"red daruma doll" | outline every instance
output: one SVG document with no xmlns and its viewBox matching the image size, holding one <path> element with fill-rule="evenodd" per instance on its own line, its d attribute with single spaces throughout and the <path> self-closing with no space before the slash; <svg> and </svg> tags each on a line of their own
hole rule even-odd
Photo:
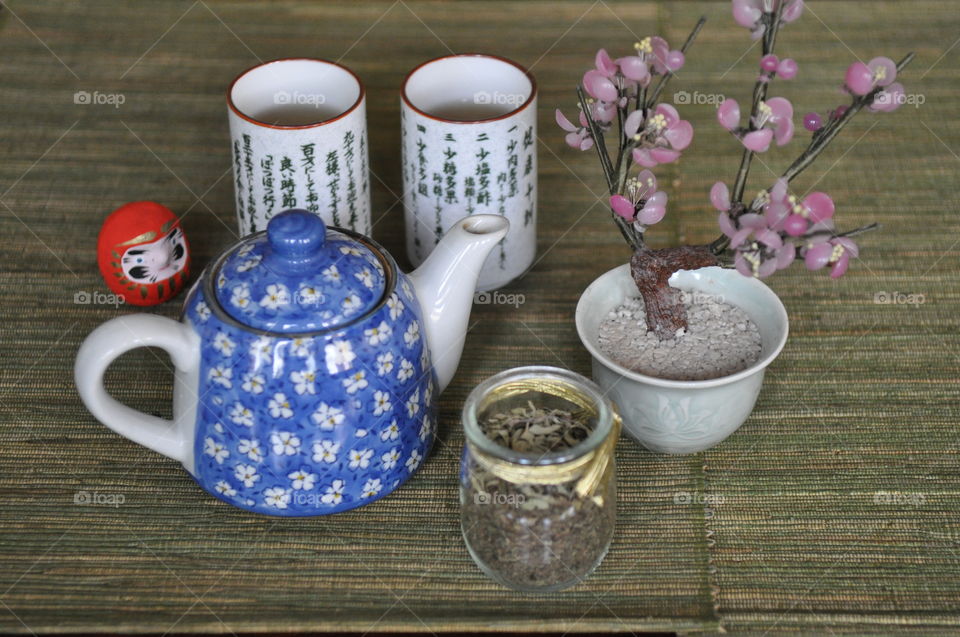
<svg viewBox="0 0 960 637">
<path fill-rule="evenodd" d="M 142 306 L 159 304 L 175 296 L 181 289 L 189 274 L 189 251 L 187 241 L 176 215 L 166 207 L 151 201 L 140 201 L 126 204 L 112 212 L 103 223 L 98 238 L 98 266 L 110 290 L 124 298 L 126 303 Z"/>
</svg>

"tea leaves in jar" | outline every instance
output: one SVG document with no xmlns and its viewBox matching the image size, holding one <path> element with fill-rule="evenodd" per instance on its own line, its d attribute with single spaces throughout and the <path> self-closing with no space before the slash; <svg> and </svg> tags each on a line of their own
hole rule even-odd
<svg viewBox="0 0 960 637">
<path fill-rule="evenodd" d="M 592 493 L 582 494 L 577 489 L 580 473 L 553 483 L 537 473 L 550 473 L 551 465 L 535 466 L 536 461 L 547 454 L 568 451 L 575 455 L 576 448 L 590 436 L 596 423 L 592 413 L 554 408 L 542 408 L 529 401 L 526 406 L 492 414 L 477 420 L 482 434 L 502 448 L 522 453 L 535 464 L 525 468 L 526 481 L 505 479 L 504 472 L 492 470 L 468 444 L 462 487 L 462 525 L 465 538 L 475 561 L 493 578 L 508 586 L 525 591 L 557 590 L 578 583 L 592 571 L 603 558 L 611 540 L 615 521 L 615 486 L 612 457 Z"/>
<path fill-rule="evenodd" d="M 543 409 L 535 407 L 532 402 L 528 402 L 526 407 L 517 407 L 506 413 L 496 414 L 480 422 L 481 430 L 491 440 L 507 448 L 517 451 L 547 453 L 572 448 L 587 438 L 593 429 L 588 415 L 583 413 L 574 413 L 561 409 Z"/>
</svg>

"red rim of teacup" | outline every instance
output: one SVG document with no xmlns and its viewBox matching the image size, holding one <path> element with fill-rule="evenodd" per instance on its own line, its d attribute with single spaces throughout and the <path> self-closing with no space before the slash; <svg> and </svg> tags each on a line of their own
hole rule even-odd
<svg viewBox="0 0 960 637">
<path fill-rule="evenodd" d="M 302 57 L 288 57 L 268 61 L 251 66 L 236 76 L 226 89 L 227 106 L 239 117 L 253 124 L 264 127 L 281 130 L 293 130 L 314 128 L 332 123 L 345 117 L 355 111 L 365 98 L 365 86 L 357 74 L 347 67 L 336 62 L 320 58 Z M 299 125 L 281 125 L 268 123 L 254 118 L 246 114 L 235 105 L 232 99 L 232 91 L 237 82 L 247 74 L 259 68 L 278 63 L 291 61 L 302 61 L 317 62 L 338 67 L 351 75 L 358 84 L 359 92 L 357 99 L 348 109 L 334 117 L 309 124 Z"/>
<path fill-rule="evenodd" d="M 521 65 L 507 58 L 491 54 L 470 52 L 466 53 L 446 55 L 431 59 L 421 63 L 408 72 L 404 79 L 400 90 L 401 98 L 406 105 L 418 114 L 433 120 L 446 123 L 463 124 L 485 123 L 501 120 L 512 116 L 522 111 L 532 103 L 537 94 L 537 83 L 531 72 Z M 417 71 L 430 64 L 446 59 L 472 57 L 494 59 L 509 64 L 520 70 L 527 77 L 531 84 L 530 94 L 520 106 L 504 114 L 495 117 L 470 120 L 460 120 L 443 118 L 424 111 L 413 104 L 406 94 L 406 88 L 410 79 Z"/>
</svg>

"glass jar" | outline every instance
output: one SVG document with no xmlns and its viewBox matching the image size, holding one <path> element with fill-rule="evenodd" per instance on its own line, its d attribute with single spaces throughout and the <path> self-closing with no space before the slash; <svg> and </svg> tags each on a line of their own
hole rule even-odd
<svg viewBox="0 0 960 637">
<path fill-rule="evenodd" d="M 510 588 L 526 592 L 546 592 L 560 590 L 581 582 L 600 564 L 609 547 L 615 526 L 616 490 L 614 450 L 620 431 L 620 417 L 597 385 L 576 373 L 560 368 L 532 366 L 504 371 L 482 382 L 470 393 L 463 408 L 463 425 L 466 438 L 460 473 L 461 528 L 468 550 L 479 567 L 494 580 Z"/>
</svg>

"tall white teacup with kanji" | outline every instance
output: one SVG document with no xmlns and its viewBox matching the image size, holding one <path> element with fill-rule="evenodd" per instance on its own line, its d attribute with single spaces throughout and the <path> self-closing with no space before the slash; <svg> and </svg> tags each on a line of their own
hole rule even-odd
<svg viewBox="0 0 960 637">
<path fill-rule="evenodd" d="M 336 63 L 309 58 L 271 60 L 240 73 L 227 90 L 236 211 L 241 236 L 265 229 L 272 216 L 291 208 L 305 209 L 321 216 L 326 224 L 369 234 L 371 229 L 365 89 L 359 79 L 352 71 Z"/>
<path fill-rule="evenodd" d="M 466 214 L 497 214 L 510 220 L 510 233 L 487 258 L 476 289 L 482 291 L 500 288 L 521 276 L 533 263 L 536 255 L 537 177 L 536 84 L 532 75 L 516 63 L 491 55 L 467 54 L 442 57 L 421 64 L 408 74 L 401 89 L 402 150 L 407 251 L 410 261 L 418 266 L 433 250 L 446 231 Z"/>
</svg>

